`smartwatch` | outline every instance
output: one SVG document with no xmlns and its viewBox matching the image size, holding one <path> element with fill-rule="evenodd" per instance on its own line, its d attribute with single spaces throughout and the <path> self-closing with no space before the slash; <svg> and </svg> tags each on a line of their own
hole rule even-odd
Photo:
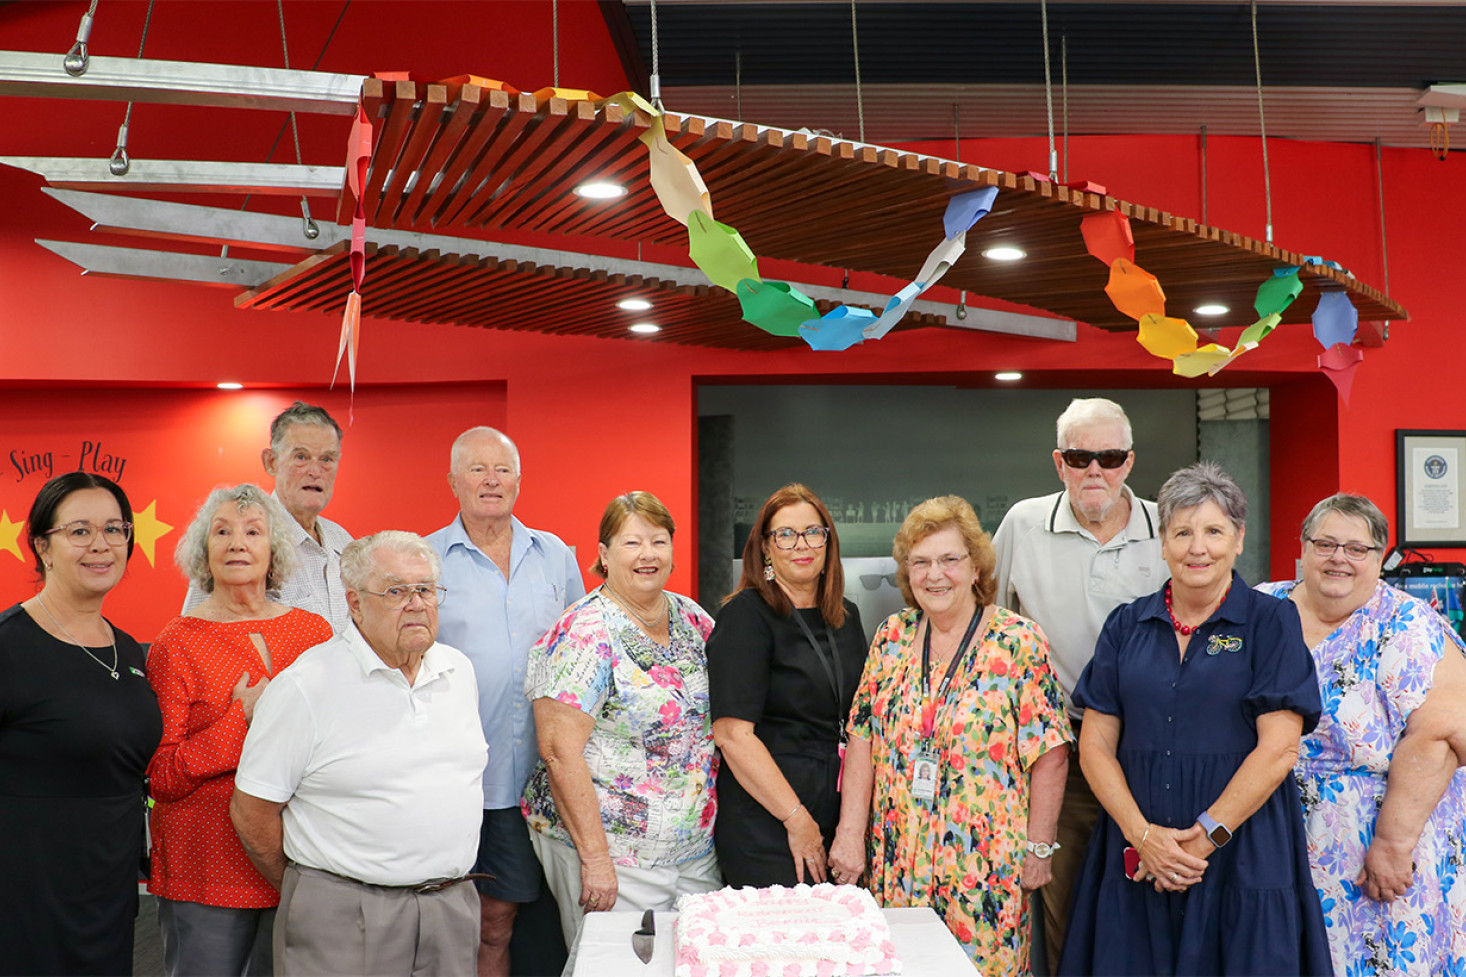
<svg viewBox="0 0 1466 977">
<path fill-rule="evenodd" d="M 1029 841 L 1026 845 L 1026 850 L 1040 858 L 1045 859 L 1049 858 L 1062 847 L 1058 842 L 1050 843 Z"/>
<path fill-rule="evenodd" d="M 1224 846 L 1231 840 L 1232 832 L 1224 825 L 1214 819 L 1205 809 L 1197 818 L 1197 822 L 1202 826 L 1208 838 L 1217 849 Z"/>
</svg>

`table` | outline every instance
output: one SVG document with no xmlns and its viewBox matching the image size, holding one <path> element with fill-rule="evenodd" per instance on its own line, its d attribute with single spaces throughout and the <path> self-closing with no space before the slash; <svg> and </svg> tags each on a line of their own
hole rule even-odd
<svg viewBox="0 0 1466 977">
<path fill-rule="evenodd" d="M 674 977 L 674 926 L 678 913 L 659 911 L 656 915 L 656 939 L 652 960 L 644 966 L 631 947 L 631 935 L 639 927 L 642 914 L 638 912 L 587 913 L 570 973 L 578 977 Z M 928 907 L 884 909 L 897 955 L 903 964 L 902 977 L 975 977 L 974 965 L 934 911 Z"/>
</svg>

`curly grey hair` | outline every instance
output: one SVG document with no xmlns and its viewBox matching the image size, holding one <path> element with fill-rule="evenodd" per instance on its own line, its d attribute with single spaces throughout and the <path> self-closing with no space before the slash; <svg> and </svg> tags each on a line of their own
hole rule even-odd
<svg viewBox="0 0 1466 977">
<path fill-rule="evenodd" d="M 1341 492 L 1324 499 L 1315 505 L 1303 522 L 1302 537 L 1306 541 L 1315 537 L 1324 518 L 1331 513 L 1338 513 L 1344 516 L 1359 518 L 1365 522 L 1369 529 L 1373 544 L 1382 551 L 1388 548 L 1389 525 L 1385 516 L 1370 499 L 1362 495 Z"/>
<path fill-rule="evenodd" d="M 266 590 L 277 590 L 299 564 L 290 528 L 293 520 L 278 500 L 250 482 L 231 487 L 219 487 L 213 490 L 199 509 L 175 549 L 175 563 L 189 581 L 206 593 L 213 593 L 215 583 L 208 556 L 208 535 L 215 514 L 221 506 L 232 503 L 241 511 L 252 506 L 260 508 L 265 514 L 269 529 L 270 551 L 271 558 L 266 580 Z"/>
<path fill-rule="evenodd" d="M 1203 461 L 1173 473 L 1162 486 L 1157 497 L 1158 515 L 1163 529 L 1168 527 L 1172 518 L 1177 512 L 1190 509 L 1210 501 L 1216 503 L 1236 529 L 1244 528 L 1247 511 L 1247 501 L 1242 489 L 1216 462 Z"/>
<path fill-rule="evenodd" d="M 441 572 L 441 562 L 438 554 L 423 538 L 414 533 L 398 530 L 385 530 L 354 540 L 346 546 L 341 555 L 341 580 L 346 589 L 360 591 L 367 588 L 375 568 L 374 557 L 378 550 L 386 550 L 423 557 L 429 564 L 433 582 L 437 581 Z M 413 584 L 420 581 L 405 581 Z"/>
<path fill-rule="evenodd" d="M 1133 446 L 1133 435 L 1130 422 L 1122 407 L 1114 401 L 1104 398 L 1074 398 L 1056 422 L 1057 447 L 1060 451 L 1070 448 L 1075 429 L 1102 424 L 1113 424 L 1121 427 L 1123 444 L 1119 446 L 1129 451 Z"/>
</svg>

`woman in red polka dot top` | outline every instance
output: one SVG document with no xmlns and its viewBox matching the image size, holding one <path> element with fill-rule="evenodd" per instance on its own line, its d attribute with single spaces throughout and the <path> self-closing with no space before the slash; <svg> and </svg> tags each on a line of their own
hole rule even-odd
<svg viewBox="0 0 1466 977">
<path fill-rule="evenodd" d="M 168 975 L 269 975 L 272 971 L 271 936 L 278 893 L 250 864 L 230 822 L 228 804 L 245 735 L 256 702 L 269 680 L 306 650 L 332 637 L 331 625 L 320 616 L 272 601 L 269 593 L 294 570 L 295 549 L 289 533 L 291 518 L 277 500 L 252 484 L 216 489 L 204 503 L 176 549 L 175 560 L 188 579 L 210 595 L 200 606 L 168 623 L 151 646 L 147 671 L 163 714 L 164 737 L 148 768 L 153 799 L 150 891 L 157 896 Z"/>
</svg>

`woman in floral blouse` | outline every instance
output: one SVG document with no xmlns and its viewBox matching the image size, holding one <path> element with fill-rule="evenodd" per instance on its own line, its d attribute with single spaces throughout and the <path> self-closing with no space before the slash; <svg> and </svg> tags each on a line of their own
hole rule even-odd
<svg viewBox="0 0 1466 977">
<path fill-rule="evenodd" d="M 1036 624 L 992 604 L 996 586 L 994 549 L 970 505 L 959 497 L 926 500 L 908 515 L 894 542 L 898 582 L 909 608 L 889 618 L 877 632 L 852 708 L 840 824 L 830 855 L 832 870 L 843 878 L 859 877 L 866 864 L 865 822 L 870 815 L 868 884 L 876 899 L 887 907 L 928 905 L 935 909 L 985 975 L 1029 973 L 1027 894 L 1047 882 L 1067 768 L 1067 745 L 1072 739 L 1057 681 L 1048 663 L 1046 641 Z"/>
<path fill-rule="evenodd" d="M 606 582 L 570 608 L 531 651 L 524 690 L 533 703 L 542 761 L 526 788 L 522 805 L 533 843 L 560 908 L 567 944 L 574 941 L 583 912 L 670 910 L 681 893 L 710 891 L 722 885 L 712 847 L 717 763 L 711 731 L 705 646 L 713 621 L 692 599 L 663 590 L 673 567 L 673 519 L 651 493 L 631 492 L 611 500 L 601 520 L 596 571 Z"/>
<path fill-rule="evenodd" d="M 1322 684 L 1323 715 L 1314 731 L 1303 738 L 1294 773 L 1302 793 L 1309 860 L 1328 925 L 1327 932 L 1335 973 L 1343 975 L 1466 975 L 1466 768 L 1466 666 L 1462 643 L 1444 618 L 1422 601 L 1381 582 L 1380 572 L 1389 532 L 1386 518 L 1368 498 L 1341 493 L 1319 501 L 1302 525 L 1302 580 L 1261 585 L 1262 591 L 1294 602 Z"/>
</svg>

